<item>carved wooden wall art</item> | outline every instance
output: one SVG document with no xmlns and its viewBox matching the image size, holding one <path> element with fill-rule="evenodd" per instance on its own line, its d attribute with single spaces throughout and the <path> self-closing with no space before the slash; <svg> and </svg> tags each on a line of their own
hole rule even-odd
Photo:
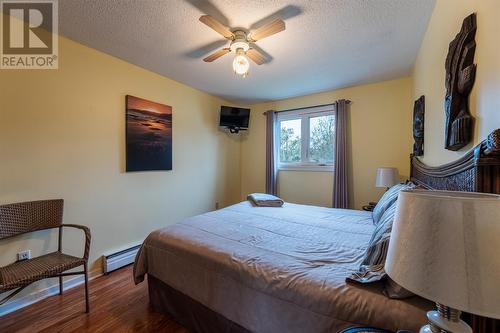
<svg viewBox="0 0 500 333">
<path fill-rule="evenodd" d="M 473 13 L 464 19 L 461 30 L 450 44 L 448 53 L 445 64 L 446 72 L 445 87 L 446 85 L 445 110 L 446 119 L 445 130 L 445 148 L 454 151 L 458 150 L 465 146 L 471 141 L 473 134 L 474 119 L 471 115 L 469 110 L 468 99 L 475 80 L 476 66 L 473 62 L 476 46 L 475 39 L 475 35 L 477 27 L 476 22 L 476 14 Z"/>
<path fill-rule="evenodd" d="M 424 153 L 423 149 L 424 139 L 424 130 L 425 108 L 425 96 L 422 95 L 419 99 L 416 100 L 414 104 L 413 119 L 413 139 L 414 137 L 413 154 L 415 156 L 422 156 Z"/>
</svg>

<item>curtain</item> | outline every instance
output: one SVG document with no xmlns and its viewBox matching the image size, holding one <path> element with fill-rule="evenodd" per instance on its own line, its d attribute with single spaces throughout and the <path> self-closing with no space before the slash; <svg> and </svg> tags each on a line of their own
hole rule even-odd
<svg viewBox="0 0 500 333">
<path fill-rule="evenodd" d="M 332 208 L 349 208 L 348 195 L 348 185 L 347 154 L 347 114 L 350 101 L 342 99 L 337 101 L 334 103 L 336 120 L 335 123 L 335 133 L 336 137 L 334 145 L 334 178 L 333 185 Z"/>
<path fill-rule="evenodd" d="M 275 127 L 277 114 L 276 111 L 270 110 L 265 113 L 266 117 L 266 193 L 274 195 L 277 195 L 277 177 L 278 173 L 277 166 L 277 157 L 275 151 Z"/>
</svg>

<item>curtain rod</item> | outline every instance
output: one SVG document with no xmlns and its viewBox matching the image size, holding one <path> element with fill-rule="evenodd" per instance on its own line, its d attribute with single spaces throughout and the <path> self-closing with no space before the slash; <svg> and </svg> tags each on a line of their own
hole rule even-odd
<svg viewBox="0 0 500 333">
<path fill-rule="evenodd" d="M 319 105 L 295 108 L 283 110 L 276 111 L 278 110 L 271 110 L 276 112 L 274 113 L 279 113 L 284 112 L 301 110 L 305 109 L 309 109 L 319 107 L 323 107 L 327 106 L 334 105 L 334 103 L 326 103 L 328 104 L 323 104 Z M 272 111 L 270 110 L 263 112 L 263 115 L 266 115 L 267 112 Z M 349 104 L 352 102 L 350 100 L 346 100 L 346 103 Z"/>
</svg>

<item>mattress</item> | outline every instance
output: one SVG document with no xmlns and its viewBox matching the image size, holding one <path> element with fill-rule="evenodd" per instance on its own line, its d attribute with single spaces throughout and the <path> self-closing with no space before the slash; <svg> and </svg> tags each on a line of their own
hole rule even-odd
<svg viewBox="0 0 500 333">
<path fill-rule="evenodd" d="M 229 207 L 189 218 L 181 222 L 151 233 L 144 242 L 137 256 L 134 269 L 134 276 L 136 283 L 142 282 L 146 273 L 151 275 L 230 320 L 253 332 L 337 332 L 343 328 L 357 324 L 373 326 L 390 330 L 407 329 L 416 332 L 426 321 L 425 313 L 432 307 L 431 303 L 418 297 L 402 300 L 389 299 L 382 294 L 382 284 L 360 285 L 346 283 L 345 278 L 359 266 L 374 228 L 370 212 L 327 208 L 286 203 L 281 208 L 254 207 L 247 201 Z"/>
</svg>

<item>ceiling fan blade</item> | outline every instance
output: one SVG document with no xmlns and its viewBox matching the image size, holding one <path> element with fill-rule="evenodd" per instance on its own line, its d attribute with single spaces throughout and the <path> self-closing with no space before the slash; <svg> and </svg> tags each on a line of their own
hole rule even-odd
<svg viewBox="0 0 500 333">
<path fill-rule="evenodd" d="M 230 31 L 228 27 L 225 26 L 217 20 L 211 16 L 209 15 L 204 15 L 199 18 L 200 21 L 214 30 L 220 34 L 224 37 L 228 39 L 234 39 L 234 34 Z"/>
<path fill-rule="evenodd" d="M 208 62 L 212 62 L 222 56 L 232 51 L 231 50 L 230 48 L 224 48 L 220 50 L 219 50 L 212 54 L 204 58 L 203 61 Z"/>
<path fill-rule="evenodd" d="M 201 58 L 219 49 L 224 47 L 227 43 L 227 40 L 219 39 L 218 40 L 193 49 L 189 50 L 183 54 L 185 56 L 191 58 Z"/>
<path fill-rule="evenodd" d="M 246 54 L 248 57 L 249 58 L 257 64 L 260 65 L 266 62 L 266 58 L 262 53 L 257 50 L 253 48 L 250 48 L 246 53 Z"/>
<path fill-rule="evenodd" d="M 260 40 L 264 38 L 285 30 L 285 23 L 282 19 L 277 19 L 257 29 L 251 33 L 249 39 L 253 42 Z"/>
</svg>

